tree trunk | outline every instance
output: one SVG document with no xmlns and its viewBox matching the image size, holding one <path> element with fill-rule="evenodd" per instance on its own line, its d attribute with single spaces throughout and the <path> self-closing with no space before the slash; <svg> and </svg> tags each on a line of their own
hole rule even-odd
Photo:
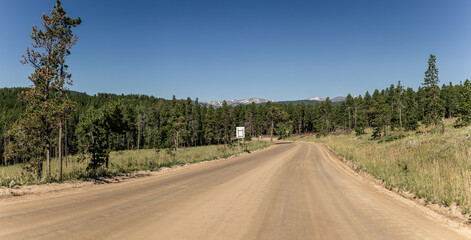
<svg viewBox="0 0 471 240">
<path fill-rule="evenodd" d="M 271 136 L 271 142 L 273 142 L 273 137 L 274 125 L 274 121 L 272 118 L 271 123 L 271 128 L 270 132 Z"/>
<path fill-rule="evenodd" d="M 150 149 L 150 130 L 148 130 L 148 131 L 147 135 L 148 133 L 147 140 L 147 149 Z"/>
<path fill-rule="evenodd" d="M 130 139 L 129 134 L 130 136 L 129 132 L 126 132 L 127 147 L 127 150 L 130 150 Z"/>
<path fill-rule="evenodd" d="M 109 150 L 107 151 L 107 155 L 105 159 L 105 165 L 108 170 L 109 166 Z M 108 134 L 107 139 L 109 143 L 109 141 L 110 137 Z M 110 145 L 108 143 L 108 150 L 109 148 L 110 150 Z"/>
<path fill-rule="evenodd" d="M 403 108 L 399 107 L 399 115 L 400 127 L 400 131 L 403 132 L 402 117 L 402 109 Z"/>
<path fill-rule="evenodd" d="M 59 125 L 59 141 L 58 146 L 59 164 L 59 180 L 62 180 L 62 166 L 63 162 L 62 155 L 62 122 L 60 122 Z"/>
<path fill-rule="evenodd" d="M 69 161 L 69 156 L 68 152 L 69 153 L 68 145 L 67 128 L 67 121 L 65 121 L 64 125 L 65 131 L 64 135 L 65 139 L 64 146 L 64 152 L 66 160 L 65 161 L 66 164 L 65 165 L 67 169 L 67 165 Z"/>
<path fill-rule="evenodd" d="M 176 162 L 177 158 L 178 144 L 178 137 L 179 133 L 177 130 L 176 134 L 175 143 L 175 155 L 174 162 Z"/>
<path fill-rule="evenodd" d="M 445 128 L 444 117 L 442 117 L 442 129 L 441 134 L 444 134 L 445 132 Z"/>
<path fill-rule="evenodd" d="M 141 132 L 140 125 L 140 119 L 138 122 L 138 133 L 137 146 L 137 150 L 139 154 L 140 142 L 140 136 Z"/>
<path fill-rule="evenodd" d="M 349 109 L 348 111 L 348 129 L 350 132 L 351 128 L 351 113 Z"/>
<path fill-rule="evenodd" d="M 298 134 L 301 134 L 302 122 L 302 120 L 300 116 L 298 127 Z"/>
<path fill-rule="evenodd" d="M 48 146 L 48 149 L 46 151 L 47 167 L 47 175 L 49 178 L 51 173 L 50 158 L 50 151 Z"/>
<path fill-rule="evenodd" d="M 359 107 L 355 106 L 354 115 L 354 126 L 352 127 L 356 128 L 357 124 L 357 114 L 358 108 Z"/>
<path fill-rule="evenodd" d="M 4 143 L 4 151 L 7 147 L 7 141 L 6 134 L 3 135 L 4 140 L 3 145 Z M 7 159 L 5 158 L 4 158 L 4 164 L 6 167 L 7 163 Z M 6 129 L 6 122 L 4 125 L 4 129 Z"/>
<path fill-rule="evenodd" d="M 40 163 L 39 165 L 36 174 L 37 172 L 37 179 L 40 180 L 42 176 L 43 168 L 43 163 Z M 49 153 L 47 150 L 47 154 L 49 155 Z"/>
</svg>

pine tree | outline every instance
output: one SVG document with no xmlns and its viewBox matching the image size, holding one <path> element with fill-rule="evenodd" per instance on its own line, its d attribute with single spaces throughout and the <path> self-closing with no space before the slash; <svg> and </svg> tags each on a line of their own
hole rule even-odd
<svg viewBox="0 0 471 240">
<path fill-rule="evenodd" d="M 404 106 L 403 103 L 403 94 L 404 90 L 402 85 L 401 85 L 400 81 L 398 81 L 395 93 L 396 93 L 395 98 L 395 105 L 397 109 L 399 122 L 399 126 L 401 133 L 403 130 L 403 116 L 402 111 Z"/>
<path fill-rule="evenodd" d="M 234 111 L 233 107 L 228 105 L 226 101 L 223 101 L 223 103 L 221 107 L 221 129 L 223 141 L 226 145 L 227 144 L 231 143 L 233 131 L 235 128 L 234 115 Z"/>
<path fill-rule="evenodd" d="M 425 102 L 424 117 L 423 122 L 427 125 L 431 124 L 438 125 L 440 121 L 443 117 L 444 110 L 443 103 L 440 97 L 440 89 L 438 85 L 439 81 L 438 74 L 438 69 L 436 66 L 436 56 L 431 54 L 428 63 L 428 67 L 426 73 L 425 71 L 425 76 L 423 84 L 425 93 L 426 93 L 425 98 Z"/>
<path fill-rule="evenodd" d="M 365 104 L 361 95 L 354 99 L 355 101 L 355 120 L 354 129 L 357 135 L 365 134 L 365 128 L 367 124 L 367 119 L 364 106 Z"/>
<path fill-rule="evenodd" d="M 263 134 L 268 134 L 269 130 L 269 120 L 267 117 L 267 108 L 272 105 L 271 104 L 269 101 L 266 105 L 260 105 L 256 108 L 255 123 L 255 133 L 257 136 L 261 136 Z"/>
<path fill-rule="evenodd" d="M 80 18 L 74 19 L 70 18 L 61 6 L 61 2 L 57 0 L 54 8 L 50 11 L 50 15 L 43 14 L 41 24 L 43 29 L 33 26 L 31 36 L 33 41 L 32 48 L 28 47 L 20 62 L 31 65 L 35 71 L 28 78 L 32 81 L 34 86 L 31 90 L 22 93 L 21 99 L 27 103 L 27 109 L 8 134 L 14 138 L 15 144 L 10 144 L 6 154 L 6 158 L 21 157 L 27 161 L 26 169 L 33 171 L 38 179 L 42 177 L 42 165 L 44 160 L 48 160 L 48 176 L 50 173 L 49 150 L 54 142 L 52 134 L 53 127 L 59 127 L 60 175 L 62 171 L 62 126 L 64 121 L 70 113 L 73 106 L 64 93 L 65 84 L 72 85 L 71 74 L 67 72 L 68 67 L 65 63 L 66 56 L 70 55 L 70 49 L 76 42 L 78 37 L 72 34 L 72 27 L 78 26 L 81 22 Z"/>
<path fill-rule="evenodd" d="M 255 136 L 255 120 L 256 110 L 256 106 L 254 102 L 253 102 L 249 105 L 247 105 L 246 110 L 246 118 L 245 125 L 247 130 L 247 134 L 245 135 L 251 136 Z"/>
<path fill-rule="evenodd" d="M 418 119 L 424 123 L 425 115 L 427 104 L 427 93 L 423 87 L 419 87 L 416 94 L 417 95 L 416 100 L 417 98 L 418 108 Z"/>
<path fill-rule="evenodd" d="M 191 141 L 193 146 L 196 146 L 200 140 L 201 136 L 201 130 L 200 132 L 201 124 L 201 113 L 200 115 L 201 108 L 198 101 L 198 99 L 197 97 L 194 104 L 192 107 L 192 116 L 190 124 L 191 130 Z"/>
<path fill-rule="evenodd" d="M 419 108 L 419 104 L 417 98 L 418 98 L 418 94 L 414 92 L 415 91 L 411 88 L 407 88 L 407 89 L 404 93 L 404 110 L 403 114 L 404 124 L 404 128 L 407 130 L 416 130 L 419 126 L 418 122 L 420 117 L 422 116 L 422 112 Z"/>
<path fill-rule="evenodd" d="M 455 124 L 455 127 L 467 126 L 471 124 L 471 83 L 467 78 L 462 87 L 462 89 L 460 95 L 460 102 L 458 108 L 458 118 Z"/>
<path fill-rule="evenodd" d="M 332 131 L 333 127 L 333 119 L 332 121 L 333 109 L 332 102 L 328 96 L 325 101 L 319 106 L 319 110 L 318 114 L 320 119 L 319 119 L 317 128 L 319 133 L 323 135 L 326 135 Z"/>
<path fill-rule="evenodd" d="M 83 117 L 78 125 L 75 133 L 78 139 L 79 146 L 83 154 L 82 157 L 84 158 L 86 154 L 90 154 L 90 162 L 87 168 L 89 170 L 95 170 L 104 165 L 107 169 L 109 166 L 109 154 L 112 149 L 110 142 L 110 136 L 114 133 L 123 133 L 129 129 L 128 123 L 125 120 L 121 103 L 111 103 L 99 109 L 91 107 Z"/>
<path fill-rule="evenodd" d="M 365 116 L 366 126 L 369 127 L 371 126 L 372 119 L 371 118 L 372 114 L 371 113 L 371 109 L 372 103 L 371 96 L 369 92 L 370 91 L 367 91 L 363 99 L 363 107 Z"/>
<path fill-rule="evenodd" d="M 459 92 L 457 91 L 457 87 L 453 86 L 453 85 L 450 81 L 449 85 L 445 85 L 445 83 L 442 87 L 441 94 L 442 101 L 444 102 L 444 106 L 446 110 L 446 117 L 449 118 L 454 118 L 458 107 L 459 102 L 458 101 Z"/>
<path fill-rule="evenodd" d="M 185 137 L 187 133 L 187 129 L 185 127 L 187 123 L 185 118 L 183 117 L 185 116 L 178 116 L 173 122 L 172 120 L 171 130 L 173 137 L 174 156 L 175 162 L 178 158 L 178 149 L 182 141 Z"/>
<path fill-rule="evenodd" d="M 386 118 L 386 128 L 391 130 L 392 132 L 399 124 L 399 120 L 398 113 L 396 110 L 396 89 L 393 83 L 392 85 L 391 83 L 390 87 L 385 89 L 384 92 L 385 102 L 388 107 L 388 114 Z"/>
<path fill-rule="evenodd" d="M 216 120 L 216 112 L 213 106 L 211 104 L 207 109 L 204 120 L 204 134 L 205 144 L 209 145 L 215 143 L 216 133 L 216 125 L 217 127 Z"/>
<path fill-rule="evenodd" d="M 271 104 L 267 104 L 267 116 L 269 120 L 270 126 L 270 138 L 272 142 L 273 140 L 273 136 L 275 129 L 275 128 L 278 123 L 286 121 L 288 118 L 288 113 L 282 109 L 282 108 L 277 105 Z"/>
<path fill-rule="evenodd" d="M 385 93 L 383 89 L 380 93 L 377 89 L 376 89 L 373 94 L 372 99 L 372 107 L 371 111 L 372 117 L 372 127 L 374 128 L 374 132 L 373 133 L 372 138 L 378 138 L 382 136 L 381 132 L 383 132 L 383 136 L 387 135 L 387 119 L 389 115 L 389 109 L 390 109 L 385 98 Z"/>
<path fill-rule="evenodd" d="M 352 98 L 351 94 L 348 94 L 344 102 L 345 104 L 345 109 L 348 121 L 348 131 L 351 131 L 354 126 L 353 127 L 354 119 L 355 103 L 353 97 Z"/>
</svg>

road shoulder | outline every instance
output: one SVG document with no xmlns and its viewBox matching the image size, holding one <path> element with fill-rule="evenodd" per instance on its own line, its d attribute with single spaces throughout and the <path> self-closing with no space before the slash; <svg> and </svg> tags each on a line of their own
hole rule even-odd
<svg viewBox="0 0 471 240">
<path fill-rule="evenodd" d="M 183 170 L 192 169 L 200 167 L 204 167 L 216 164 L 222 161 L 234 161 L 242 157 L 257 153 L 257 154 L 273 148 L 276 144 L 253 151 L 250 153 L 245 152 L 228 157 L 194 163 L 190 163 L 183 165 L 177 165 L 170 167 L 165 167 L 155 171 L 138 171 L 108 178 L 96 179 L 88 181 L 79 180 L 79 181 L 59 183 L 50 183 L 35 185 L 29 185 L 12 188 L 4 187 L 0 187 L 0 206 L 6 205 L 18 202 L 31 201 L 71 194 L 83 192 L 118 184 L 135 182 L 152 177 L 158 177 L 176 173 Z"/>
<path fill-rule="evenodd" d="M 420 211 L 429 218 L 437 221 L 443 225 L 460 233 L 467 236 L 471 236 L 470 219 L 456 210 L 457 208 L 441 206 L 437 204 L 426 204 L 424 200 L 416 197 L 411 193 L 400 191 L 397 189 L 387 189 L 383 181 L 375 178 L 371 175 L 357 168 L 351 161 L 336 154 L 336 152 L 331 149 L 324 143 L 307 142 L 316 145 L 322 149 L 325 156 L 335 166 L 354 178 L 367 184 L 373 186 L 375 190 L 389 197 Z"/>
</svg>

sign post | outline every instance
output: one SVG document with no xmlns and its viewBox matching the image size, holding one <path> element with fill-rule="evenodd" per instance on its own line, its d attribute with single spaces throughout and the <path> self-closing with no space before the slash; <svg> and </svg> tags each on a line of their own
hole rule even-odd
<svg viewBox="0 0 471 240">
<path fill-rule="evenodd" d="M 240 138 L 244 138 L 245 136 L 245 127 L 236 127 L 236 137 L 240 139 Z"/>
<path fill-rule="evenodd" d="M 244 139 L 245 137 L 245 127 L 236 127 L 236 137 L 238 138 L 239 148 L 240 146 L 240 139 Z"/>
</svg>

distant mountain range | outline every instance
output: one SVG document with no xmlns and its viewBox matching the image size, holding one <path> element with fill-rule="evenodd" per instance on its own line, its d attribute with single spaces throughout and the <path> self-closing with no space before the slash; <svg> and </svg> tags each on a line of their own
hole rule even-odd
<svg viewBox="0 0 471 240">
<path fill-rule="evenodd" d="M 244 99 L 238 100 L 238 99 L 226 101 L 228 105 L 232 106 L 243 105 L 251 104 L 253 102 L 256 104 L 260 104 L 270 102 L 276 102 L 276 101 L 271 99 L 255 98 L 250 98 L 248 99 Z M 200 101 L 200 104 L 207 105 L 207 106 L 211 105 L 215 107 L 219 107 L 222 106 L 223 102 L 224 101 Z"/>
<path fill-rule="evenodd" d="M 282 104 L 301 104 L 299 103 L 310 104 L 315 105 L 323 102 L 327 99 L 326 98 L 314 97 L 312 98 L 311 98 L 300 100 L 281 101 L 277 101 L 272 99 L 254 98 L 244 99 L 240 99 L 230 100 L 226 101 L 229 106 L 245 105 L 250 104 L 253 102 L 256 104 L 261 104 L 269 102 L 274 102 Z M 211 105 L 214 107 L 221 107 L 223 103 L 223 101 L 200 101 L 199 103 L 203 105 L 209 106 Z M 334 104 L 338 104 L 344 101 L 345 101 L 346 97 L 340 96 L 339 96 L 332 99 L 331 100 Z M 355 97 L 357 96 L 352 96 Z"/>
<path fill-rule="evenodd" d="M 313 105 L 319 104 L 325 101 L 327 98 L 315 97 L 299 100 L 278 101 L 271 99 L 257 98 L 253 97 L 248 99 L 240 99 L 228 100 L 226 101 L 229 106 L 246 105 L 250 104 L 253 102 L 258 105 L 270 102 L 281 104 L 292 104 L 294 105 L 303 103 Z M 212 105 L 214 107 L 221 107 L 224 101 L 199 101 L 199 104 L 208 106 Z M 337 97 L 330 99 L 334 105 L 339 104 L 345 101 L 346 97 L 341 96 L 337 96 Z M 88 93 L 69 90 L 67 91 L 72 95 L 82 95 L 80 94 L 88 95 Z M 20 89 L 27 90 L 30 88 L 24 88 L 18 87 L 20 88 L 10 88 L 13 89 Z M 176 99 L 181 101 L 185 101 L 187 99 Z M 352 94 L 353 98 L 359 97 Z M 99 95 L 103 93 L 99 93 Z M 114 94 L 109 93 L 112 95 Z"/>
</svg>

